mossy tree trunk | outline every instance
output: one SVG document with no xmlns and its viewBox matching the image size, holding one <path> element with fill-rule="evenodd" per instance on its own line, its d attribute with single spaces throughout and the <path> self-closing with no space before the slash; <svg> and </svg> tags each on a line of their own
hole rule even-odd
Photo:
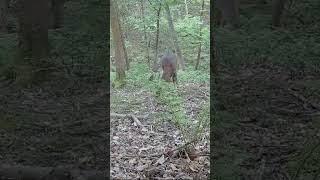
<svg viewBox="0 0 320 180">
<path fill-rule="evenodd" d="M 195 70 L 199 70 L 198 69 L 200 62 L 201 55 L 202 43 L 202 24 L 200 26 L 199 35 L 199 39 L 200 41 L 198 49 L 198 53 L 195 67 Z M 203 19 L 204 5 L 204 0 L 202 0 L 202 6 L 200 12 L 200 22 L 202 23 Z"/>
<path fill-rule="evenodd" d="M 112 0 L 111 3 L 111 23 L 112 37 L 114 45 L 115 53 L 116 76 L 116 80 L 121 81 L 123 81 L 125 78 L 126 61 L 125 57 L 124 48 L 123 42 L 124 42 L 122 38 L 123 38 L 119 19 L 119 15 L 117 2 L 116 0 Z"/>
</svg>

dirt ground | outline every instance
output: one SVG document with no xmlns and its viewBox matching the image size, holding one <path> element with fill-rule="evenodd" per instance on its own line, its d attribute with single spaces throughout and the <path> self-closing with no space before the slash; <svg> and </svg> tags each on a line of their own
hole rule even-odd
<svg viewBox="0 0 320 180">
<path fill-rule="evenodd" d="M 185 143 L 182 138 L 181 133 L 173 124 L 168 115 L 168 111 L 165 105 L 157 103 L 154 97 L 148 91 L 141 89 L 128 87 L 121 90 L 111 89 L 111 112 L 119 114 L 132 114 L 136 116 L 143 126 L 140 126 L 130 117 L 111 116 L 111 177 L 115 179 L 206 179 L 209 175 L 209 128 L 206 131 L 204 138 L 200 140 L 196 147 L 196 152 L 204 154 L 191 161 L 188 157 L 178 156 L 168 156 L 164 153 L 178 147 L 182 147 Z M 209 85 L 187 84 L 183 84 L 178 87 L 183 95 L 185 100 L 185 106 L 186 112 L 191 119 L 195 119 L 195 116 L 198 114 L 200 105 L 209 101 Z"/>
<path fill-rule="evenodd" d="M 249 65 L 244 67 L 238 72 L 224 74 L 218 91 L 219 111 L 239 113 L 239 121 L 236 127 L 221 132 L 217 129 L 214 144 L 216 161 L 230 155 L 225 148 L 246 154 L 239 163 L 241 179 L 289 179 L 288 164 L 306 151 L 307 144 L 316 144 L 320 136 L 318 128 L 320 110 L 319 75 L 315 74 L 294 74 L 286 68 L 267 64 L 263 65 Z M 35 87 L 31 89 L 22 89 L 7 81 L 0 81 L 0 142 L 0 163 L 50 167 L 61 165 L 71 165 L 86 169 L 92 169 L 105 170 L 107 166 L 105 159 L 106 138 L 109 136 L 106 131 L 106 102 L 107 92 L 103 71 L 94 75 L 69 78 L 58 76 L 40 87 Z M 150 93 L 144 90 L 129 87 L 122 90 L 111 89 L 111 112 L 121 114 L 133 114 L 141 121 L 143 129 L 129 117 L 111 117 L 111 177 L 116 178 L 128 179 L 137 178 L 198 179 L 206 179 L 209 174 L 209 157 L 204 155 L 209 151 L 209 130 L 206 135 L 198 144 L 197 151 L 204 154 L 192 161 L 182 156 L 171 158 L 161 155 L 169 148 L 181 147 L 184 143 L 178 130 L 170 123 L 165 106 L 157 103 Z M 190 117 L 195 117 L 201 104 L 209 99 L 209 87 L 195 84 L 185 84 L 181 88 L 186 100 L 185 106 Z M 318 166 L 314 162 L 314 166 L 309 166 L 307 172 L 302 169 L 300 173 L 315 173 Z"/>
<path fill-rule="evenodd" d="M 214 150 L 216 153 L 215 158 L 217 162 L 231 160 L 239 165 L 238 175 L 240 179 L 251 180 L 249 179 L 282 180 L 289 179 L 289 174 L 294 174 L 297 170 L 297 165 L 293 173 L 289 173 L 289 165 L 291 161 L 303 161 L 297 159 L 307 153 L 308 145 L 314 145 L 319 142 L 320 133 L 317 127 L 320 119 L 320 74 L 298 73 L 291 71 L 287 68 L 274 65 L 264 64 L 257 65 L 252 64 L 241 67 L 239 71 L 226 71 L 222 74 L 216 96 L 218 100 L 217 107 L 221 114 L 228 112 L 238 114 L 239 120 L 231 121 L 229 125 L 224 125 L 224 131 L 219 130 L 219 128 L 214 129 L 215 133 Z M 305 167 L 301 167 L 300 174 L 302 179 L 317 172 L 319 164 L 312 163 L 305 172 Z M 222 121 L 229 121 L 221 115 L 220 115 Z M 231 152 L 226 152 L 227 148 Z M 240 158 L 236 156 L 242 154 Z"/>
<path fill-rule="evenodd" d="M 39 86 L 27 89 L 18 87 L 10 81 L 4 79 L 0 83 L 0 100 L 1 104 L 0 109 L 0 163 L 13 165 L 17 164 L 43 167 L 70 166 L 82 169 L 91 169 L 103 171 L 107 168 L 106 157 L 106 139 L 109 135 L 106 130 L 106 107 L 107 90 L 105 80 L 105 75 L 103 71 L 99 69 L 90 69 L 88 67 L 77 74 L 67 74 L 64 72 L 54 72 L 50 81 L 44 83 Z"/>
</svg>

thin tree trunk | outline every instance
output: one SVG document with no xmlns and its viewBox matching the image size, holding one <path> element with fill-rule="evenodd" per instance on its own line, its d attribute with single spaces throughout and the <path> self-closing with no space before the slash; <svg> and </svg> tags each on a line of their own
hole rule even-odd
<svg viewBox="0 0 320 180">
<path fill-rule="evenodd" d="M 202 38 L 202 25 L 201 23 L 200 27 L 199 38 L 200 36 L 199 40 L 200 39 L 199 43 L 198 54 L 195 67 L 195 70 L 197 70 L 199 66 L 201 54 Z M 204 9 L 204 0 L 202 0 L 202 5 L 200 15 L 200 22 L 202 23 L 203 13 Z"/>
<path fill-rule="evenodd" d="M 53 25 L 52 23 L 53 28 L 61 28 L 63 26 L 64 14 L 64 4 L 65 0 L 52 0 L 52 5 L 53 21 Z"/>
<path fill-rule="evenodd" d="M 146 52 L 147 60 L 149 68 L 150 68 L 151 64 L 150 66 L 150 59 L 149 48 L 147 35 L 145 21 L 145 17 L 144 4 L 144 0 L 141 0 L 141 12 L 143 21 L 144 35 L 144 39 L 146 47 Z"/>
<path fill-rule="evenodd" d="M 230 24 L 234 27 L 232 28 L 238 28 L 239 26 L 239 0 L 216 0 L 215 3 L 215 7 L 216 7 L 215 11 L 217 19 L 217 24 L 223 26 L 227 23 L 232 23 Z"/>
<path fill-rule="evenodd" d="M 188 9 L 187 0 L 184 0 L 185 6 L 186 17 L 188 14 Z"/>
<path fill-rule="evenodd" d="M 117 21 L 119 25 L 120 29 L 120 32 L 122 44 L 123 54 L 124 52 L 125 64 L 126 70 L 129 70 L 130 66 L 130 61 L 129 61 L 127 52 L 125 44 L 125 37 L 126 37 L 125 33 L 123 33 L 121 26 L 121 14 L 119 8 L 118 8 L 119 6 L 117 5 L 117 13 L 118 21 Z"/>
<path fill-rule="evenodd" d="M 126 63 L 125 60 L 124 47 L 121 33 L 121 29 L 119 21 L 118 7 L 117 2 L 116 0 L 112 0 L 111 3 L 111 9 L 110 7 L 111 13 L 111 27 L 113 40 L 115 52 L 115 56 L 116 74 L 116 79 L 119 80 L 123 80 L 125 77 L 125 67 Z"/>
<path fill-rule="evenodd" d="M 49 53 L 48 32 L 49 8 L 47 0 L 21 0 L 17 2 L 19 6 L 18 15 L 19 28 L 18 35 L 18 42 L 19 56 L 16 60 L 16 80 L 17 84 L 24 86 L 29 86 L 35 83 L 45 80 L 47 74 L 46 71 L 37 71 L 43 67 L 47 67 L 48 63 L 47 58 Z"/>
<path fill-rule="evenodd" d="M 185 68 L 184 59 L 182 58 L 182 54 L 181 50 L 179 46 L 178 39 L 176 32 L 175 33 L 172 17 L 170 11 L 169 6 L 166 2 L 165 5 L 165 9 L 167 14 L 167 18 L 169 26 L 171 33 L 170 33 L 174 42 L 174 45 L 177 53 L 178 59 L 177 57 L 178 61 L 178 64 L 183 71 Z"/>
<path fill-rule="evenodd" d="M 216 46 L 215 37 L 213 31 L 211 32 L 212 40 L 212 44 L 214 45 L 210 46 L 212 54 L 211 52 L 211 59 L 213 60 L 211 64 L 210 64 L 215 83 L 218 84 L 219 68 L 219 59 L 217 50 Z"/>
<path fill-rule="evenodd" d="M 21 58 L 26 58 L 26 54 L 31 54 L 31 58 L 36 61 L 48 57 L 49 50 L 48 35 L 48 22 L 49 16 L 48 11 L 49 13 L 48 0 L 33 0 L 31 3 L 30 0 L 20 0 L 22 8 L 20 11 L 18 19 L 19 23 L 19 46 L 22 51 L 23 57 Z"/>
<path fill-rule="evenodd" d="M 160 16 L 161 8 L 162 6 L 160 2 L 159 8 L 157 12 L 157 25 L 156 40 L 156 51 L 154 60 L 153 65 L 153 72 L 157 72 L 159 67 L 158 62 L 158 54 L 159 46 L 158 48 L 159 44 L 159 40 L 160 26 L 159 28 L 160 24 L 159 25 L 160 21 Z"/>
<path fill-rule="evenodd" d="M 124 35 L 121 29 L 120 29 L 121 31 L 120 32 L 122 44 L 122 47 L 125 59 L 126 69 L 127 70 L 129 70 L 130 66 L 130 62 L 128 58 L 127 52 L 125 44 L 125 40 Z M 118 18 L 119 22 L 118 20 L 119 23 L 119 27 L 121 27 L 120 24 L 120 16 L 118 16 L 119 20 Z"/>
<path fill-rule="evenodd" d="M 273 11 L 272 14 L 272 22 L 273 26 L 278 27 L 280 26 L 281 16 L 283 12 L 284 8 L 285 0 L 273 0 L 272 5 L 273 5 L 272 10 Z"/>
<path fill-rule="evenodd" d="M 8 33 L 7 21 L 8 17 L 8 0 L 0 0 L 0 33 Z"/>
</svg>

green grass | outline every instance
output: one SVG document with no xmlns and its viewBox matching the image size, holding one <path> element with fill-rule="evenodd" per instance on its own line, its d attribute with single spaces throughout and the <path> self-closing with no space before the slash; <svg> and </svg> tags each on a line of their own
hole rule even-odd
<svg viewBox="0 0 320 180">
<path fill-rule="evenodd" d="M 126 83 L 127 88 L 133 87 L 134 88 L 142 88 L 147 90 L 153 94 L 157 101 L 159 103 L 166 107 L 168 114 L 161 116 L 161 119 L 169 118 L 172 122 L 174 124 L 185 134 L 185 138 L 191 139 L 191 135 L 192 136 L 198 133 L 201 133 L 204 128 L 207 127 L 209 119 L 209 107 L 210 107 L 208 103 L 202 106 L 201 111 L 198 117 L 199 123 L 193 127 L 190 118 L 186 114 L 184 108 L 184 98 L 182 94 L 173 83 L 168 83 L 162 80 L 160 73 L 155 73 L 152 80 L 149 79 L 152 74 L 149 68 L 145 63 L 137 62 L 132 62 L 130 65 L 130 70 L 126 74 Z M 192 82 L 195 83 L 209 83 L 209 75 L 204 72 L 200 71 L 195 71 L 191 68 L 184 71 L 178 71 L 178 82 L 183 84 L 184 83 Z M 113 83 L 115 80 L 115 72 L 110 72 L 110 78 Z M 194 133 L 190 133 L 191 129 Z"/>
</svg>

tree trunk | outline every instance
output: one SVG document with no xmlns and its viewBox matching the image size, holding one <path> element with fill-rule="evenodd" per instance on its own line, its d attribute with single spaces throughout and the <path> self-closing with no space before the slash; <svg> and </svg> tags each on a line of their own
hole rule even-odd
<svg viewBox="0 0 320 180">
<path fill-rule="evenodd" d="M 127 35 L 126 35 L 127 33 L 123 33 L 122 29 L 120 25 L 121 25 L 121 14 L 124 15 L 124 13 L 121 13 L 121 12 L 118 7 L 119 7 L 117 3 L 116 9 L 117 7 L 117 14 L 119 26 L 121 31 L 120 32 L 122 44 L 123 54 L 124 52 L 125 64 L 126 70 L 129 70 L 130 66 L 130 61 L 129 61 L 127 52 L 125 44 L 125 37 L 127 37 Z"/>
<path fill-rule="evenodd" d="M 219 25 L 223 26 L 227 23 L 232 23 L 230 24 L 234 27 L 232 28 L 237 28 L 239 25 L 239 0 L 216 0 L 215 3 L 215 13 L 217 18 L 217 25 Z"/>
<path fill-rule="evenodd" d="M 273 13 L 272 11 L 272 22 L 273 26 L 278 27 L 280 26 L 281 16 L 283 12 L 284 8 L 285 0 L 273 0 L 272 5 L 273 6 L 272 9 Z"/>
<path fill-rule="evenodd" d="M 48 63 L 47 58 L 49 53 L 48 32 L 49 8 L 47 0 L 20 0 L 18 9 L 18 20 L 19 24 L 18 37 L 19 58 L 17 60 L 17 65 L 16 70 L 17 75 L 16 80 L 18 84 L 24 86 L 28 86 L 32 84 L 37 83 L 42 80 L 46 77 L 43 71 L 37 71 L 43 67 L 47 67 Z"/>
<path fill-rule="evenodd" d="M 170 11 L 169 6 L 166 2 L 165 5 L 165 9 L 167 14 L 167 18 L 169 26 L 169 27 L 173 41 L 174 41 L 174 45 L 177 53 L 178 64 L 183 71 L 185 68 L 184 59 L 182 58 L 182 54 L 181 50 L 179 46 L 178 39 L 176 32 L 175 33 L 172 17 Z"/>
<path fill-rule="evenodd" d="M 156 40 L 156 48 L 155 46 L 156 50 L 155 57 L 153 63 L 153 72 L 157 72 L 159 67 L 158 62 L 158 54 L 159 46 L 158 48 L 159 44 L 159 40 L 160 26 L 159 28 L 160 24 L 159 25 L 160 21 L 160 16 L 161 8 L 162 6 L 160 2 L 159 9 L 157 11 L 157 25 Z"/>
<path fill-rule="evenodd" d="M 65 0 L 52 0 L 52 9 L 53 17 L 53 21 L 52 25 L 54 29 L 59 28 L 61 28 L 63 26 L 64 14 L 64 6 Z"/>
<path fill-rule="evenodd" d="M 111 3 L 111 9 L 110 7 L 111 13 L 111 24 L 112 36 L 114 45 L 115 53 L 116 76 L 116 79 L 119 80 L 124 80 L 125 76 L 125 67 L 126 63 L 125 60 L 124 47 L 121 33 L 121 29 L 119 19 L 117 0 L 112 0 Z"/>
<path fill-rule="evenodd" d="M 149 68 L 150 68 L 150 58 L 149 49 L 149 45 L 147 35 L 145 21 L 145 17 L 144 4 L 144 0 L 139 1 L 141 2 L 141 11 L 143 23 L 144 33 L 144 39 L 146 48 L 146 52 L 147 60 Z"/>
<path fill-rule="evenodd" d="M 8 33 L 7 21 L 8 17 L 8 0 L 0 0 L 0 33 Z"/>
<path fill-rule="evenodd" d="M 47 0 L 20 0 L 21 6 L 21 10 L 18 17 L 19 25 L 19 47 L 22 52 L 24 58 L 26 58 L 26 55 L 29 54 L 33 60 L 38 61 L 44 58 L 48 57 L 49 50 L 48 37 L 48 14 L 49 10 Z"/>
<path fill-rule="evenodd" d="M 128 58 L 126 47 L 125 45 L 124 34 L 121 29 L 121 27 L 120 30 L 121 30 L 120 32 L 122 44 L 123 54 L 124 52 L 125 64 L 126 70 L 129 70 L 130 66 L 130 62 Z M 119 26 L 120 28 L 120 16 L 119 16 L 118 17 Z M 118 16 L 119 14 L 118 12 Z"/>
<path fill-rule="evenodd" d="M 197 70 L 200 62 L 201 53 L 202 39 L 202 31 L 201 33 L 202 29 L 202 25 L 201 23 L 200 27 L 199 37 L 200 41 L 198 50 L 198 54 L 195 67 L 195 70 Z M 203 17 L 204 5 L 204 0 L 202 0 L 202 5 L 200 15 L 200 22 L 202 22 Z"/>
<path fill-rule="evenodd" d="M 210 48 L 212 53 L 210 55 L 212 60 L 210 64 L 213 76 L 214 83 L 218 84 L 219 68 L 219 60 L 216 44 L 215 36 L 212 30 L 209 35 L 214 38 L 212 38 L 212 44 L 214 45 L 210 46 Z"/>
<path fill-rule="evenodd" d="M 186 17 L 188 14 L 188 9 L 187 0 L 184 0 L 185 6 Z"/>
</svg>

